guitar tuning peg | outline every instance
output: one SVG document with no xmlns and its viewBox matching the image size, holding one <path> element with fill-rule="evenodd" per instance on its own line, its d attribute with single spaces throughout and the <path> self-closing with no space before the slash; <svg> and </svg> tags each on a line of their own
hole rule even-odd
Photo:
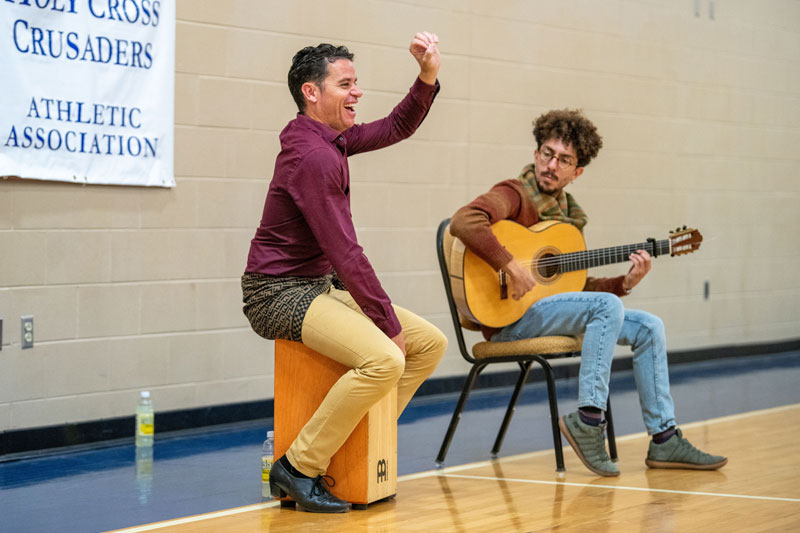
<svg viewBox="0 0 800 533">
<path fill-rule="evenodd" d="M 685 224 L 682 229 L 685 230 L 687 229 L 687 227 Z"/>
<path fill-rule="evenodd" d="M 670 235 L 674 233 L 673 229 L 672 231 L 671 229 L 669 232 Z"/>
</svg>

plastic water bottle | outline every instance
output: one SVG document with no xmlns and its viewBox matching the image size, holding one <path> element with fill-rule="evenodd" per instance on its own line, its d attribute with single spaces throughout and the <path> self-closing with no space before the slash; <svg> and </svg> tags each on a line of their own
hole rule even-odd
<svg viewBox="0 0 800 533">
<path fill-rule="evenodd" d="M 262 449 L 261 469 L 262 473 L 262 498 L 266 499 L 270 499 L 271 495 L 269 483 L 269 478 L 271 469 L 274 459 L 274 431 L 267 431 L 267 437 L 263 444 Z"/>
<path fill-rule="evenodd" d="M 139 402 L 136 409 L 136 425 L 135 442 L 137 447 L 150 447 L 153 445 L 154 429 L 154 413 L 149 391 L 142 391 Z"/>
</svg>

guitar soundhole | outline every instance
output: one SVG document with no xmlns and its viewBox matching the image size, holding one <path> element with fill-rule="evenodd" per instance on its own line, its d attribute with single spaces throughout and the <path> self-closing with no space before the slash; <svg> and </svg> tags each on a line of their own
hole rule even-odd
<svg viewBox="0 0 800 533">
<path fill-rule="evenodd" d="M 532 265 L 532 274 L 538 283 L 548 285 L 557 281 L 562 275 L 560 268 L 561 261 L 560 260 L 561 252 L 555 247 L 550 246 L 540 249 L 533 258 Z"/>
<path fill-rule="evenodd" d="M 536 268 L 540 278 L 549 279 L 555 276 L 559 271 L 558 263 L 554 260 L 555 256 L 554 254 L 544 254 L 537 259 Z"/>
</svg>

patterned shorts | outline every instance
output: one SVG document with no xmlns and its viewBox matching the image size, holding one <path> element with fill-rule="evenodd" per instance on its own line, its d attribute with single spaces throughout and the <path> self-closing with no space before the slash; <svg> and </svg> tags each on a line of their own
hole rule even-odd
<svg viewBox="0 0 800 533">
<path fill-rule="evenodd" d="M 245 273 L 242 277 L 243 303 L 243 311 L 255 332 L 266 339 L 283 339 L 301 342 L 302 323 L 306 313 L 314 298 L 328 291 L 332 285 L 340 285 L 334 274 L 314 278 L 294 277 L 279 277 L 256 273 Z"/>
</svg>

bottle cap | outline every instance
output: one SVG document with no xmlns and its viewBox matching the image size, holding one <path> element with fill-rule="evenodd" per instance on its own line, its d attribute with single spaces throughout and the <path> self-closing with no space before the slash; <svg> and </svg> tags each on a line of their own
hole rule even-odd
<svg viewBox="0 0 800 533">
<path fill-rule="evenodd" d="M 267 437 L 269 438 L 273 438 L 274 436 L 274 431 L 268 431 L 267 433 Z"/>
<path fill-rule="evenodd" d="M 142 391 L 141 394 L 141 398 L 149 398 L 150 396 L 150 392 L 148 391 Z"/>
</svg>

